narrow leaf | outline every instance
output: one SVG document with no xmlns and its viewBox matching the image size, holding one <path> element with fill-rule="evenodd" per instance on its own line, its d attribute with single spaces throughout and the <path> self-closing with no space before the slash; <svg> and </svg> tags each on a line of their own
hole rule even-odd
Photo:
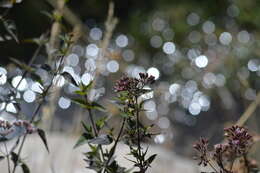
<svg viewBox="0 0 260 173">
<path fill-rule="evenodd" d="M 18 155 L 14 152 L 11 152 L 11 160 L 13 161 L 14 165 L 17 165 L 19 160 L 19 159 Z"/>
<path fill-rule="evenodd" d="M 87 140 L 83 134 L 78 140 L 74 146 L 73 148 L 75 149 L 76 148 L 87 143 Z"/>
<path fill-rule="evenodd" d="M 92 102 L 91 106 L 92 106 L 93 109 L 96 109 L 100 111 L 105 111 L 105 107 L 104 107 L 96 102 Z"/>
<path fill-rule="evenodd" d="M 5 157 L 4 156 L 0 156 L 0 161 L 4 160 Z"/>
<path fill-rule="evenodd" d="M 103 134 L 93 139 L 89 140 L 89 143 L 94 144 L 104 145 L 108 145 L 112 143 L 113 139 L 108 135 L 105 135 Z"/>
<path fill-rule="evenodd" d="M 63 72 L 61 75 L 69 82 L 76 86 L 78 86 L 79 85 L 71 74 L 67 72 Z"/>
<path fill-rule="evenodd" d="M 43 65 L 40 66 L 42 67 L 39 67 L 47 71 L 48 72 L 50 72 L 52 70 L 51 66 L 47 64 L 43 64 Z"/>
<path fill-rule="evenodd" d="M 43 142 L 45 146 L 45 147 L 49 154 L 49 149 L 47 141 L 46 135 L 44 131 L 45 130 L 39 129 L 37 129 L 38 134 Z"/>
<path fill-rule="evenodd" d="M 21 167 L 23 171 L 23 173 L 30 173 L 30 170 L 28 166 L 24 163 L 21 165 Z"/>
<path fill-rule="evenodd" d="M 35 70 L 33 68 L 22 62 L 14 58 L 10 57 L 9 59 L 15 64 L 24 70 L 29 72 L 33 72 Z"/>
<path fill-rule="evenodd" d="M 153 155 L 149 157 L 146 161 L 146 164 L 147 162 L 149 166 L 153 161 L 157 155 L 158 154 L 153 154 Z"/>
</svg>

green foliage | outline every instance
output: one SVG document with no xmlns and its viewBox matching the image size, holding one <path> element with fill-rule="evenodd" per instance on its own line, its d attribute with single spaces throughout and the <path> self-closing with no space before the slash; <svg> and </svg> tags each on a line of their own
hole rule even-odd
<svg viewBox="0 0 260 173">
<path fill-rule="evenodd" d="M 39 136 L 44 144 L 47 151 L 49 152 L 49 149 L 47 140 L 46 136 L 45 131 L 41 129 L 37 129 L 37 132 Z"/>
<path fill-rule="evenodd" d="M 142 106 L 144 102 L 139 103 L 137 100 L 143 94 L 150 92 L 152 90 L 142 88 L 147 84 L 153 82 L 154 78 L 145 74 L 140 74 L 141 80 L 135 79 L 124 78 L 116 84 L 115 89 L 120 90 L 114 101 L 117 105 L 123 118 L 122 124 L 118 135 L 115 137 L 113 128 L 108 131 L 107 134 L 100 133 L 105 126 L 108 119 L 107 115 L 95 120 L 93 115 L 92 110 L 97 110 L 102 111 L 106 109 L 103 106 L 96 102 L 88 100 L 88 93 L 93 85 L 92 82 L 86 86 L 82 84 L 75 84 L 80 88 L 74 93 L 82 98 L 72 98 L 71 100 L 75 103 L 88 111 L 88 114 L 91 121 L 91 127 L 82 122 L 82 125 L 84 129 L 83 133 L 76 143 L 74 147 L 75 148 L 84 144 L 88 144 L 90 151 L 85 153 L 86 161 L 88 165 L 88 168 L 94 170 L 99 173 L 126 173 L 132 171 L 119 166 L 116 161 L 112 158 L 114 155 L 119 141 L 123 140 L 129 146 L 130 150 L 129 156 L 130 154 L 136 159 L 132 161 L 135 164 L 132 166 L 139 168 L 139 173 L 145 173 L 155 158 L 156 154 L 152 155 L 147 158 L 148 147 L 145 152 L 142 151 L 141 140 L 153 137 L 149 130 L 152 126 L 143 126 L 139 120 L 139 113 L 143 111 Z M 112 149 L 103 151 L 103 145 L 113 144 Z M 72 76 L 67 73 L 67 80 L 74 84 Z M 121 86 L 123 85 L 128 82 L 126 86 Z M 127 90 L 121 90 L 123 87 Z"/>
</svg>

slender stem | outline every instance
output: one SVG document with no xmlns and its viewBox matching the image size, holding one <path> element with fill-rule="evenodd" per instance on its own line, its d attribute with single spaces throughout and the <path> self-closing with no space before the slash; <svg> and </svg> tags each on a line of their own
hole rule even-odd
<svg viewBox="0 0 260 173">
<path fill-rule="evenodd" d="M 17 155 L 18 159 L 19 159 L 20 156 L 24 145 L 25 141 L 27 137 L 27 133 L 23 136 L 22 141 L 20 147 L 19 147 Z M 35 110 L 31 119 L 30 122 L 31 123 L 33 122 L 35 118 L 43 104 L 43 100 L 37 107 Z M 15 173 L 16 167 L 17 167 L 17 163 L 15 163 L 14 166 L 12 173 Z M 45 92 L 47 93 L 50 88 L 50 87 L 49 85 Z"/>
<path fill-rule="evenodd" d="M 41 43 L 35 51 L 30 61 L 29 62 L 28 66 L 31 66 L 35 60 L 39 53 L 42 47 L 42 45 Z M 14 87 L 17 94 L 17 90 L 23 80 L 26 76 L 28 72 L 29 71 L 24 71 L 22 75 L 22 77 L 19 81 L 17 85 Z M 6 103 L 5 107 L 5 109 L 7 105 Z"/>
<path fill-rule="evenodd" d="M 28 64 L 28 66 L 31 66 L 34 62 L 38 55 L 42 47 L 42 45 L 41 43 L 35 51 L 33 55 Z M 23 72 L 22 77 L 18 83 L 15 88 L 16 90 L 18 88 L 22 81 L 26 76 L 28 72 L 29 71 L 24 71 L 24 74 Z"/>
<path fill-rule="evenodd" d="M 246 122 L 253 114 L 257 108 L 260 103 L 260 92 L 258 92 L 256 97 L 254 101 L 248 106 L 245 112 L 244 112 L 236 123 L 236 125 L 243 126 Z"/>
<path fill-rule="evenodd" d="M 47 95 L 49 91 L 53 85 L 54 82 L 53 82 L 56 75 L 59 74 L 62 69 L 64 61 L 64 58 L 65 56 L 68 52 L 70 48 L 70 42 L 69 44 L 64 52 L 62 57 L 60 59 L 58 67 L 55 70 L 51 79 L 51 82 L 45 90 L 42 95 L 43 98 L 41 102 L 40 102 L 32 115 L 30 122 L 31 123 L 33 122 L 36 116 L 40 110 L 44 102 L 44 100 Z M 19 158 L 21 153 L 27 136 L 27 132 L 23 137 L 20 147 L 19 147 L 17 156 L 19 160 Z M 37 49 L 33 56 L 31 61 L 30 61 L 29 65 L 33 65 L 32 64 L 40 50 L 40 49 L 41 48 Z M 18 163 L 14 163 L 14 167 L 12 173 L 15 173 Z"/>
<path fill-rule="evenodd" d="M 44 102 L 44 99 L 51 88 L 53 84 L 53 81 L 56 75 L 60 72 L 63 62 L 64 57 L 64 55 L 61 59 L 58 69 L 57 69 L 52 77 L 51 82 L 43 93 L 43 100 L 39 103 L 32 116 L 30 122 L 31 123 L 33 122 L 36 116 L 40 110 Z M 19 147 L 17 156 L 19 160 L 19 158 L 21 153 L 26 139 L 27 137 L 27 132 L 23 137 L 20 147 Z M 17 163 L 15 163 L 14 166 L 12 173 L 15 173 L 17 167 Z"/>
<path fill-rule="evenodd" d="M 236 159 L 233 159 L 230 166 L 230 172 L 232 172 L 233 166 Z"/>
<path fill-rule="evenodd" d="M 30 61 L 28 65 L 29 66 L 31 66 L 35 60 L 40 51 L 42 47 L 42 44 L 40 44 L 34 53 L 33 56 Z M 26 133 L 23 137 L 22 142 L 18 151 L 18 159 L 20 155 L 25 141 L 26 139 L 27 134 Z M 26 76 L 28 72 L 29 71 L 24 71 L 24 72 L 21 79 L 20 80 L 16 86 L 15 89 L 19 89 L 18 88 L 20 85 L 22 81 Z M 32 117 L 31 121 L 30 121 L 31 123 L 34 119 L 34 118 L 38 112 L 41 106 L 41 104 L 39 105 L 38 106 Z M 17 163 L 14 163 L 14 167 L 12 172 L 15 173 L 16 167 L 17 167 Z M 21 139 L 19 138 L 16 140 L 18 141 Z"/>
<path fill-rule="evenodd" d="M 208 162 L 211 168 L 217 173 L 220 172 L 209 162 L 211 161 Z"/>
<path fill-rule="evenodd" d="M 89 116 L 92 126 L 92 127 L 94 131 L 95 136 L 98 137 L 98 133 L 94 120 L 93 115 L 91 109 L 88 109 Z"/>
<path fill-rule="evenodd" d="M 250 171 L 249 163 L 248 162 L 247 155 L 245 153 L 243 156 L 246 168 L 247 168 L 247 173 L 251 172 Z"/>
<path fill-rule="evenodd" d="M 112 157 L 113 156 L 116 149 L 118 143 L 123 132 L 124 126 L 125 126 L 126 118 L 124 118 L 122 124 L 118 135 L 112 148 L 110 152 L 110 154 L 106 163 L 105 168 L 107 167 Z"/>
<path fill-rule="evenodd" d="M 94 131 L 95 136 L 98 137 L 98 133 L 95 122 L 94 121 L 93 115 L 91 109 L 88 109 L 88 111 L 91 123 L 92 127 Z M 102 146 L 99 144 L 98 146 L 100 149 L 101 155 L 103 162 L 105 160 L 104 153 Z"/>
<path fill-rule="evenodd" d="M 138 141 L 138 154 L 141 158 L 142 154 L 141 151 L 140 136 L 140 128 L 139 123 L 140 125 L 139 114 L 139 107 L 138 102 L 138 98 L 136 95 L 135 100 L 135 104 L 137 105 L 136 112 L 136 124 L 138 139 L 137 143 Z M 143 172 L 145 171 L 143 169 L 142 171 L 143 165 L 143 160 L 139 158 L 138 158 L 140 162 L 140 171 Z"/>
<path fill-rule="evenodd" d="M 8 167 L 8 173 L 11 173 L 10 162 L 9 153 L 7 147 L 6 142 L 4 142 L 4 146 L 6 151 L 6 155 Z"/>
</svg>

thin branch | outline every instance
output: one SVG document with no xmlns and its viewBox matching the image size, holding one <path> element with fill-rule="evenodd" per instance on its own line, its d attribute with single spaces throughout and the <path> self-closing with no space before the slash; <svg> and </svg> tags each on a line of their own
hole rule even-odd
<svg viewBox="0 0 260 173">
<path fill-rule="evenodd" d="M 140 140 L 141 140 L 140 137 L 140 130 L 139 123 L 140 125 L 139 114 L 139 107 L 138 102 L 138 98 L 136 95 L 135 100 L 135 104 L 138 105 L 136 109 L 136 124 L 138 139 L 137 143 L 138 142 L 137 146 L 138 144 L 138 155 L 141 157 L 142 156 Z M 143 172 L 142 168 L 143 166 L 143 160 L 139 158 L 138 158 L 140 162 L 140 171 Z"/>
<path fill-rule="evenodd" d="M 4 142 L 4 146 L 6 151 L 6 155 L 8 167 L 8 173 L 11 173 L 10 162 L 9 153 L 7 147 L 6 142 Z"/>
<path fill-rule="evenodd" d="M 66 3 L 63 8 L 63 18 L 72 26 L 77 26 L 80 30 L 82 33 L 82 35 L 81 35 L 85 41 L 87 41 L 87 37 L 89 29 L 84 24 L 77 15 L 66 6 Z M 52 7 L 53 5 L 53 8 L 57 9 L 58 7 L 58 3 L 54 0 L 46 0 Z"/>
<path fill-rule="evenodd" d="M 26 139 L 28 134 L 27 133 L 23 136 L 22 141 L 20 147 L 19 147 L 17 155 L 18 159 L 19 159 L 20 156 L 24 145 Z M 44 99 L 43 100 L 37 107 L 34 112 L 30 121 L 31 124 L 34 120 L 39 111 L 42 106 L 44 102 Z M 51 87 L 53 82 L 52 82 L 47 88 L 45 91 L 45 96 L 43 97 L 45 97 Z M 14 165 L 13 172 L 11 173 L 15 173 L 16 169 L 18 165 L 16 161 Z M 51 80 L 53 81 L 53 79 Z"/>
<path fill-rule="evenodd" d="M 94 121 L 93 115 L 91 109 L 88 109 L 88 111 L 91 123 L 92 127 L 94 131 L 95 137 L 98 137 L 98 133 L 95 122 Z M 104 162 L 105 159 L 104 152 L 102 147 L 99 143 L 98 147 L 100 148 L 101 156 Z"/>
<path fill-rule="evenodd" d="M 107 50 L 114 30 L 118 22 L 118 20 L 115 16 L 114 18 L 114 3 L 112 2 L 109 3 L 108 16 L 105 23 L 105 33 L 103 38 L 99 46 L 101 47 L 101 51 L 99 51 L 98 57 L 96 61 L 97 61 L 96 65 L 98 68 L 102 62 L 102 57 L 107 54 Z M 97 69 L 95 72 L 94 77 L 95 75 L 97 79 L 101 71 Z M 94 81 L 93 85 L 94 87 L 96 83 Z"/>
<path fill-rule="evenodd" d="M 53 58 L 53 53 L 52 55 L 53 50 L 58 50 L 60 46 L 59 41 L 59 36 L 61 32 L 61 24 L 59 19 L 58 19 L 54 21 L 52 25 L 50 34 L 49 49 L 50 49 L 48 53 L 48 62 L 51 62 Z M 63 10 L 65 3 L 65 1 L 63 0 L 58 0 L 56 1 L 57 5 L 54 11 L 54 13 L 58 16 L 63 16 Z"/>
<path fill-rule="evenodd" d="M 30 68 L 36 59 L 43 45 L 43 44 L 40 43 L 36 50 L 35 51 L 31 59 L 28 64 L 28 65 Z M 17 85 L 15 86 L 15 90 L 17 90 L 21 83 L 28 73 L 28 71 L 24 71 L 22 75 L 22 77 L 19 81 Z"/>
<path fill-rule="evenodd" d="M 248 107 L 245 112 L 244 112 L 240 118 L 236 123 L 236 125 L 242 126 L 243 125 L 244 125 L 247 120 L 252 116 L 260 102 L 260 92 L 258 92 L 256 98 Z"/>
<path fill-rule="evenodd" d="M 92 127 L 94 131 L 95 137 L 98 137 L 98 133 L 94 120 L 91 109 L 88 109 L 89 116 L 92 126 Z"/>
<path fill-rule="evenodd" d="M 126 120 L 126 118 L 124 118 L 119 132 L 114 144 L 110 152 L 110 154 L 106 163 L 105 168 L 107 167 L 109 163 L 112 158 L 112 157 L 114 154 L 119 141 L 121 136 L 122 135 Z"/>
<path fill-rule="evenodd" d="M 209 161 L 208 163 L 213 170 L 217 173 L 219 172 Z"/>
<path fill-rule="evenodd" d="M 247 168 L 247 173 L 250 173 L 250 168 L 249 163 L 247 157 L 246 153 L 245 155 L 244 153 L 243 157 L 245 164 L 246 170 Z"/>
<path fill-rule="evenodd" d="M 31 118 L 30 123 L 34 123 L 33 122 L 36 116 L 40 110 L 44 102 L 44 99 L 53 85 L 54 81 L 53 83 L 55 77 L 61 70 L 63 66 L 64 58 L 65 55 L 61 57 L 59 65 L 57 69 L 53 75 L 51 81 L 52 81 L 45 90 L 44 92 L 42 101 L 39 103 L 33 114 Z M 26 133 L 23 137 L 20 147 L 19 147 L 17 155 L 18 159 L 19 159 L 20 156 L 26 139 L 28 134 Z M 15 173 L 17 166 L 17 162 L 15 162 L 14 167 L 12 173 Z M 68 51 L 70 47 L 68 45 L 67 51 Z"/>
</svg>

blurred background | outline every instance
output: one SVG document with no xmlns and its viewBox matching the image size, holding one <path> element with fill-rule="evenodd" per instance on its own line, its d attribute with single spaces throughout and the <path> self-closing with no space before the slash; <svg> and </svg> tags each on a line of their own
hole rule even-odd
<svg viewBox="0 0 260 173">
<path fill-rule="evenodd" d="M 201 136 L 207 136 L 213 145 L 223 139 L 223 128 L 237 122 L 242 115 L 249 117 L 245 124 L 253 134 L 258 134 L 260 130 L 259 104 L 260 100 L 260 48 L 260 1 L 254 0 L 249 1 L 239 0 L 154 0 L 144 1 L 134 0 L 114 1 L 115 8 L 114 13 L 118 21 L 107 47 L 109 53 L 100 59 L 99 55 L 106 32 L 106 24 L 109 1 L 83 0 L 70 0 L 66 3 L 62 22 L 68 31 L 74 30 L 76 26 L 80 26 L 80 36 L 66 60 L 65 70 L 74 74 L 78 80 L 87 83 L 91 80 L 96 80 L 95 88 L 91 92 L 91 99 L 97 100 L 108 108 L 107 114 L 112 117 L 111 126 L 118 121 L 116 108 L 110 103 L 110 99 L 115 95 L 113 88 L 114 82 L 123 74 L 135 77 L 141 72 L 147 72 L 155 77 L 154 92 L 149 95 L 154 98 L 143 106 L 148 111 L 142 115 L 142 121 L 147 124 L 155 123 L 154 132 L 161 132 L 153 138 L 152 144 L 173 151 L 183 157 L 192 158 L 193 153 L 192 144 Z M 30 41 L 48 31 L 53 26 L 53 21 L 48 17 L 48 13 L 52 13 L 57 6 L 54 0 L 24 0 L 10 7 L 6 16 L 10 21 L 10 25 L 20 41 L 18 44 L 3 24 L 0 29 L 0 49 L 1 65 L 0 90 L 4 92 L 6 81 L 6 76 L 11 77 L 13 85 L 17 85 L 17 80 L 21 79 L 22 70 L 14 67 L 8 58 L 13 57 L 25 62 L 29 62 L 38 46 Z M 59 132 L 76 136 L 81 132 L 80 120 L 88 121 L 86 113 L 69 100 L 75 88 L 61 77 L 57 81 L 55 90 L 58 91 L 50 105 L 46 105 L 41 113 L 43 120 L 40 125 L 52 132 Z M 24 114 L 30 115 L 39 91 L 39 85 L 26 77 L 18 88 L 22 98 Z M 43 48 L 38 55 L 35 64 L 45 62 L 48 58 L 47 50 Z M 9 113 L 16 111 L 12 103 L 2 103 L 1 110 Z M 255 157 L 260 159 L 260 155 L 257 144 L 253 148 Z M 2 14 L 7 10 L 2 7 L 0 10 Z M 44 71 L 40 71 L 41 76 L 46 75 Z M 97 116 L 103 116 L 102 114 L 97 112 Z"/>
</svg>

